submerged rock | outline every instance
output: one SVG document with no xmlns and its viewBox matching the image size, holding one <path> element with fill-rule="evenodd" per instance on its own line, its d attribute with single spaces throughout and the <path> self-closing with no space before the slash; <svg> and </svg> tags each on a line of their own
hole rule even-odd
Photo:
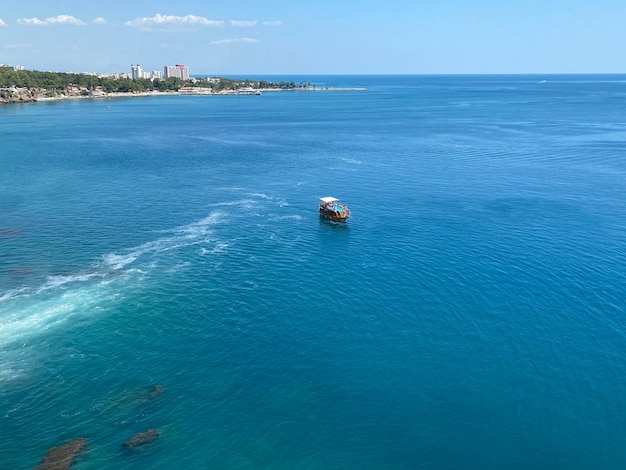
<svg viewBox="0 0 626 470">
<path fill-rule="evenodd" d="M 83 451 L 86 447 L 86 438 L 79 438 L 68 442 L 60 446 L 51 448 L 34 470 L 68 470 L 72 465 L 77 455 Z"/>
<path fill-rule="evenodd" d="M 122 444 L 123 447 L 130 449 L 137 449 L 141 447 L 154 442 L 160 437 L 160 432 L 156 429 L 148 429 L 146 432 L 138 433 Z"/>
<path fill-rule="evenodd" d="M 139 406 L 144 405 L 153 401 L 160 397 L 164 392 L 164 387 L 159 384 L 153 386 L 144 388 L 139 392 L 133 392 L 134 397 L 131 400 L 135 406 Z"/>
<path fill-rule="evenodd" d="M 12 238 L 21 235 L 22 231 L 18 229 L 0 228 L 0 238 Z"/>
<path fill-rule="evenodd" d="M 159 384 L 153 387 L 146 392 L 145 398 L 148 400 L 153 400 L 163 394 L 164 390 L 163 386 Z"/>
<path fill-rule="evenodd" d="M 149 386 L 125 392 L 117 396 L 113 400 L 113 406 L 121 410 L 130 411 L 147 405 L 158 400 L 157 399 L 166 391 L 162 385 L 158 384 L 158 385 Z"/>
</svg>

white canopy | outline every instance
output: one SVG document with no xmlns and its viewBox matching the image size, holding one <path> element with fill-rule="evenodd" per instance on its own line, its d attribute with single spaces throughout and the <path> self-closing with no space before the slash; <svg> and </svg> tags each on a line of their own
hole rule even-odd
<svg viewBox="0 0 626 470">
<path fill-rule="evenodd" d="M 325 203 L 335 202 L 339 200 L 333 197 L 321 197 L 320 200 Z"/>
</svg>

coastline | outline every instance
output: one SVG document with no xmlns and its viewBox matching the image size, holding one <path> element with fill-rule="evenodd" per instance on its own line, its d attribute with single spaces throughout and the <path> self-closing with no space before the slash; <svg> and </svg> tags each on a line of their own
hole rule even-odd
<svg viewBox="0 0 626 470">
<path fill-rule="evenodd" d="M 5 104 L 75 100 L 105 99 L 112 98 L 142 97 L 165 96 L 205 96 L 260 95 L 264 93 L 279 92 L 309 92 L 332 91 L 364 91 L 368 89 L 364 87 L 322 87 L 318 88 L 301 88 L 291 89 L 273 88 L 257 89 L 235 90 L 224 90 L 217 92 L 203 88 L 182 88 L 177 91 L 157 91 L 135 92 L 117 92 L 92 94 L 88 95 L 68 95 L 62 94 L 54 96 L 28 96 L 20 95 L 19 98 L 7 101 L 0 100 L 0 105 Z"/>
<path fill-rule="evenodd" d="M 40 102 L 54 101 L 77 100 L 104 99 L 111 98 L 150 96 L 157 96 L 178 95 L 181 93 L 175 92 L 141 92 L 137 93 L 129 92 L 113 92 L 104 94 L 83 96 L 81 95 L 60 95 L 49 97 L 44 96 L 35 98 L 33 101 Z"/>
</svg>

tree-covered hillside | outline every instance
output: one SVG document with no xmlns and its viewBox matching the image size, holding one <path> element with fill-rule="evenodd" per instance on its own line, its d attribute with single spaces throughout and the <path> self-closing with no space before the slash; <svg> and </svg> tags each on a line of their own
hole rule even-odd
<svg viewBox="0 0 626 470">
<path fill-rule="evenodd" d="M 177 91 L 184 86 L 209 88 L 216 92 L 224 90 L 236 90 L 242 87 L 248 87 L 266 89 L 270 88 L 293 89 L 303 86 L 290 82 L 276 82 L 244 80 L 236 80 L 224 78 L 184 81 L 178 78 L 156 79 L 138 79 L 99 77 L 94 75 L 70 73 L 46 72 L 31 70 L 24 70 L 16 71 L 9 67 L 0 67 L 0 88 L 7 88 L 11 87 L 31 89 L 42 89 L 61 92 L 73 86 L 90 90 L 100 87 L 105 92 Z"/>
</svg>

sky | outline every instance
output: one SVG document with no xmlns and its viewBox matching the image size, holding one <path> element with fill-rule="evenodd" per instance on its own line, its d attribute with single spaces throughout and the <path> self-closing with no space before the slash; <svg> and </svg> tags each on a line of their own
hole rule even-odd
<svg viewBox="0 0 626 470">
<path fill-rule="evenodd" d="M 147 71 L 162 70 L 165 65 L 186 64 L 193 75 L 432 74 L 626 73 L 626 0 L 360 0 L 228 0 L 124 0 L 89 1 L 79 0 L 20 0 L 3 3 L 0 13 L 0 64 L 22 65 L 27 69 L 58 71 L 110 73 L 129 72 L 131 64 L 139 64 Z"/>
</svg>

